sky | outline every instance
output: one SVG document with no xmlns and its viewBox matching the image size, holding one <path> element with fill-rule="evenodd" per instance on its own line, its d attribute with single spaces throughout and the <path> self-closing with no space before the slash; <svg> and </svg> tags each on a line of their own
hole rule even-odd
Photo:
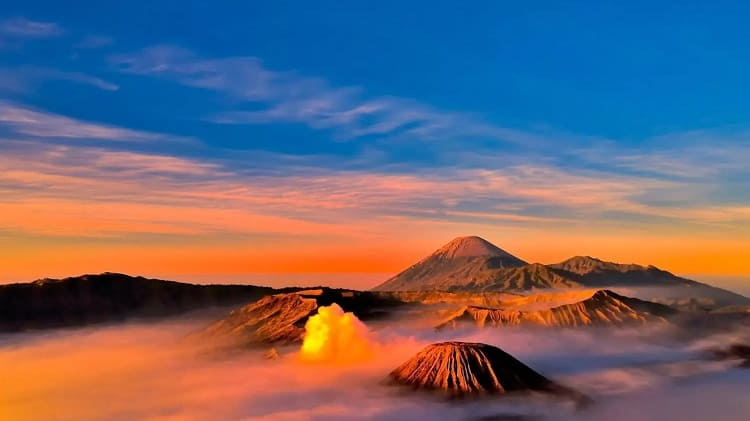
<svg viewBox="0 0 750 421">
<path fill-rule="evenodd" d="M 553 263 L 575 255 L 590 255 L 613 261 L 652 264 L 677 273 L 739 280 L 750 273 L 750 67 L 748 4 L 744 2 L 539 2 L 396 2 L 330 1 L 308 2 L 62 2 L 25 0 L 4 2 L 0 10 L 0 282 L 108 271 L 185 279 L 217 281 L 261 274 L 279 284 L 312 275 L 353 277 L 352 287 L 374 285 L 457 236 L 479 235 L 527 261 Z"/>
</svg>

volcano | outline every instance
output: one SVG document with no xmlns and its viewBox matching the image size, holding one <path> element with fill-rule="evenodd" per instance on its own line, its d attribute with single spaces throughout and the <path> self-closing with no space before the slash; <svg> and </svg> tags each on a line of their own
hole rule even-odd
<svg viewBox="0 0 750 421">
<path fill-rule="evenodd" d="M 493 279 L 496 272 L 503 269 L 526 266 L 527 263 L 487 241 L 477 236 L 457 237 L 417 263 L 380 285 L 373 289 L 377 291 L 403 291 L 446 290 L 460 289 L 477 280 L 486 280 Z"/>
<path fill-rule="evenodd" d="M 546 378 L 497 347 L 480 343 L 458 342 L 443 342 L 428 346 L 390 373 L 390 378 L 393 383 L 442 393 L 448 397 L 463 397 L 504 394 L 512 392 L 540 392 L 580 398 L 581 395 Z"/>
<path fill-rule="evenodd" d="M 204 330 L 203 334 L 212 337 L 224 337 L 231 338 L 245 345 L 276 344 L 288 344 L 301 341 L 304 330 L 304 324 L 308 317 L 314 313 L 318 306 L 316 299 L 295 293 L 268 296 L 258 301 L 231 312 L 227 317 L 212 324 Z"/>
<path fill-rule="evenodd" d="M 543 289 L 628 288 L 627 292 L 637 297 L 683 307 L 698 306 L 700 310 L 750 304 L 750 299 L 738 294 L 678 276 L 653 266 L 609 262 L 588 256 L 577 256 L 556 264 L 528 263 L 480 237 L 469 236 L 456 238 L 410 267 L 377 286 L 372 290 L 392 292 L 397 291 L 419 292 L 423 291 L 472 292 L 500 291 L 522 293 Z"/>
<path fill-rule="evenodd" d="M 405 303 L 392 296 L 383 296 L 370 292 L 324 288 L 318 288 L 287 293 L 270 295 L 232 311 L 225 317 L 214 322 L 195 334 L 211 338 L 221 338 L 245 346 L 287 345 L 301 342 L 305 331 L 304 327 L 309 318 L 317 312 L 320 307 L 337 303 L 344 311 L 353 313 L 359 318 L 365 320 L 381 317 L 386 311 Z"/>
<path fill-rule="evenodd" d="M 508 264 L 514 266 L 526 264 L 523 261 L 496 246 L 483 238 L 476 236 L 468 236 L 464 237 L 459 237 L 454 239 L 433 253 L 432 256 L 444 259 L 450 259 L 470 257 L 500 257 Z"/>
</svg>

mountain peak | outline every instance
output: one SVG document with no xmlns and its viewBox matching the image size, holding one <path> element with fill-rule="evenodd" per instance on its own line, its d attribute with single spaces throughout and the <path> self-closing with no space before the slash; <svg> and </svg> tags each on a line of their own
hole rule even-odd
<svg viewBox="0 0 750 421">
<path fill-rule="evenodd" d="M 585 275 L 594 272 L 600 272 L 604 271 L 615 272 L 623 272 L 645 270 L 643 266 L 635 264 L 624 264 L 605 261 L 591 256 L 575 256 L 557 264 L 550 265 L 550 267 L 563 270 L 580 275 Z"/>
<path fill-rule="evenodd" d="M 466 236 L 455 238 L 432 254 L 447 258 L 473 257 L 478 256 L 504 256 L 509 254 L 503 250 L 486 240 L 477 236 Z"/>
<path fill-rule="evenodd" d="M 458 342 L 446 342 L 430 345 L 392 372 L 390 376 L 394 382 L 411 386 L 417 388 L 437 390 L 453 395 L 462 395 L 483 393 L 505 393 L 510 391 L 547 389 L 551 382 L 499 349 L 485 344 Z"/>
<path fill-rule="evenodd" d="M 594 262 L 603 263 L 604 261 L 598 258 L 586 255 L 586 256 L 579 255 L 570 258 L 565 261 L 568 262 Z"/>
<path fill-rule="evenodd" d="M 582 398 L 580 394 L 557 384 L 551 381 L 500 349 L 486 344 L 461 342 L 444 342 L 430 345 L 393 371 L 390 376 L 392 382 L 418 389 L 437 391 L 451 397 L 493 394 L 502 394 L 510 392 L 536 391 Z"/>
<path fill-rule="evenodd" d="M 458 287 L 462 287 L 471 282 L 477 277 L 483 277 L 502 269 L 523 266 L 527 263 L 478 236 L 465 236 L 456 238 L 402 272 L 374 288 L 374 290 L 393 291 L 447 290 Z"/>
</svg>

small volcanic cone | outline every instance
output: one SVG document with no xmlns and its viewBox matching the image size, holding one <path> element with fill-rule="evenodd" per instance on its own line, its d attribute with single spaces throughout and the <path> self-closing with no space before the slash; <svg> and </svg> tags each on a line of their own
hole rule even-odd
<svg viewBox="0 0 750 421">
<path fill-rule="evenodd" d="M 481 343 L 455 342 L 445 342 L 430 345 L 389 374 L 392 382 L 409 386 L 414 388 L 442 392 L 449 397 L 461 397 L 496 394 L 503 394 L 511 392 L 543 392 L 572 397 L 579 401 L 585 399 L 582 395 L 555 383 L 536 372 L 499 348 Z"/>
</svg>

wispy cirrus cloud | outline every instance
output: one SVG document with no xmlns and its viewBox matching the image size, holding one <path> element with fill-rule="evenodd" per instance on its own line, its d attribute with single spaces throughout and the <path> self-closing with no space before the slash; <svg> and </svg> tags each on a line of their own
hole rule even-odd
<svg viewBox="0 0 750 421">
<path fill-rule="evenodd" d="M 91 147 L 53 145 L 30 141 L 4 141 L 0 152 L 0 164 L 5 170 L 0 176 L 0 191 L 6 201 L 1 210 L 6 217 L 5 226 L 45 234 L 107 235 L 113 233 L 207 234 L 220 232 L 233 235 L 267 233 L 294 235 L 371 235 L 390 230 L 395 221 L 416 223 L 463 224 L 527 226 L 553 228 L 561 224 L 616 224 L 623 219 L 610 215 L 628 213 L 636 217 L 668 219 L 675 223 L 735 223 L 748 220 L 747 207 L 717 206 L 688 208 L 650 205 L 639 200 L 642 193 L 678 190 L 690 191 L 690 185 L 638 177 L 625 177 L 596 172 L 573 172 L 552 167 L 516 166 L 495 170 L 455 170 L 444 173 L 400 174 L 309 168 L 282 175 L 247 174 L 233 169 L 231 162 L 211 162 L 174 156 L 120 151 Z"/>
<path fill-rule="evenodd" d="M 50 80 L 60 80 L 92 86 L 107 91 L 116 91 L 120 88 L 118 85 L 88 74 L 80 72 L 72 72 L 44 67 L 30 66 L 24 66 L 20 67 L 10 67 L 0 68 L 0 90 L 15 92 L 27 92 L 33 90 L 39 85 Z"/>
<path fill-rule="evenodd" d="M 281 71 L 268 69 L 259 58 L 250 56 L 215 58 L 204 58 L 187 49 L 163 45 L 146 48 L 136 53 L 111 56 L 110 61 L 125 72 L 169 79 L 187 86 L 217 91 L 243 102 L 257 106 L 252 110 L 242 109 L 228 110 L 217 113 L 210 118 L 214 122 L 229 124 L 300 123 L 316 129 L 330 129 L 342 138 L 356 138 L 372 135 L 388 137 L 407 137 L 414 140 L 431 140 L 450 139 L 468 141 L 479 139 L 502 142 L 523 143 L 538 141 L 532 134 L 491 124 L 471 114 L 442 110 L 420 102 L 404 98 L 387 96 L 379 97 L 367 96 L 362 88 L 354 86 L 335 86 L 322 78 L 306 76 L 294 71 Z"/>
<path fill-rule="evenodd" d="M 576 166 L 591 168 L 619 177 L 633 177 L 651 180 L 658 180 L 672 187 L 655 189 L 645 187 L 631 197 L 631 205 L 615 212 L 612 218 L 622 220 L 629 224 L 632 218 L 651 217 L 664 226 L 674 226 L 684 221 L 703 224 L 717 229 L 730 227 L 741 230 L 748 222 L 748 210 L 750 206 L 747 185 L 750 180 L 750 168 L 746 165 L 750 157 L 750 135 L 744 130 L 720 128 L 716 129 L 676 133 L 647 139 L 637 146 L 619 145 L 615 142 L 602 142 L 598 145 L 572 150 L 563 155 L 574 157 Z"/>
<path fill-rule="evenodd" d="M 742 174 L 750 175 L 750 168 L 746 164 L 750 158 L 750 131 L 742 129 L 738 130 L 701 130 L 665 135 L 647 139 L 640 147 L 630 147 L 619 145 L 611 141 L 602 143 L 595 147 L 577 149 L 573 152 L 587 163 L 606 165 L 614 171 L 624 171 L 674 179 L 694 180 L 706 182 L 735 177 Z"/>
<path fill-rule="evenodd" d="M 666 181 L 692 179 L 702 194 L 700 205 L 711 205 L 710 194 L 726 195 L 738 189 L 726 187 L 743 172 L 750 154 L 746 139 L 738 142 L 736 133 L 728 140 L 726 134 L 708 130 L 676 134 L 646 140 L 643 150 L 612 140 L 549 131 L 541 132 L 520 130 L 489 123 L 469 113 L 446 111 L 415 100 L 394 96 L 370 96 L 362 86 L 337 86 L 322 78 L 303 75 L 298 72 L 269 69 L 259 58 L 250 56 L 207 58 L 183 48 L 162 45 L 143 49 L 135 53 L 110 57 L 123 72 L 167 79 L 187 86 L 217 91 L 238 101 L 232 109 L 216 112 L 211 117 L 212 121 L 224 124 L 298 123 L 319 130 L 329 130 L 338 138 L 360 140 L 362 154 L 368 154 L 367 168 L 381 162 L 392 167 L 402 164 L 418 168 L 424 165 L 434 168 L 499 169 L 531 162 L 534 166 L 565 167 L 578 172 L 594 169 L 613 178 L 629 176 Z M 657 194 L 645 189 L 640 195 L 645 199 L 672 200 L 673 204 L 695 199 L 699 194 L 664 189 Z M 406 153 L 394 147 L 393 139 L 411 141 L 399 143 L 398 148 L 407 147 Z M 359 157 L 351 155 L 348 160 L 353 163 Z M 511 147 L 498 147 L 499 142 Z M 587 144 L 599 145 L 588 149 Z"/>
<path fill-rule="evenodd" d="M 39 39 L 52 38 L 63 35 L 65 31 L 60 25 L 52 22 L 35 21 L 22 17 L 15 17 L 0 21 L 0 37 L 6 38 L 23 39 Z"/>
<path fill-rule="evenodd" d="M 84 121 L 8 102 L 0 101 L 0 127 L 4 126 L 17 134 L 45 138 L 90 139 L 122 141 L 186 140 L 177 136 L 136 130 L 110 125 Z"/>
<path fill-rule="evenodd" d="M 209 192 L 237 192 L 254 180 L 241 178 L 226 171 L 218 165 L 174 156 L 109 150 L 104 148 L 54 145 L 34 141 L 2 140 L 0 144 L 0 164 L 5 170 L 0 175 L 0 192 L 5 200 L 0 205 L 3 228 L 38 235 L 99 236 L 150 234 L 175 235 L 198 235 L 219 232 L 232 235 L 294 232 L 298 235 L 332 235 L 351 228 L 273 212 L 262 206 L 264 198 L 258 195 L 251 202 L 213 196 Z M 294 203 L 291 198 L 284 203 Z"/>
</svg>

